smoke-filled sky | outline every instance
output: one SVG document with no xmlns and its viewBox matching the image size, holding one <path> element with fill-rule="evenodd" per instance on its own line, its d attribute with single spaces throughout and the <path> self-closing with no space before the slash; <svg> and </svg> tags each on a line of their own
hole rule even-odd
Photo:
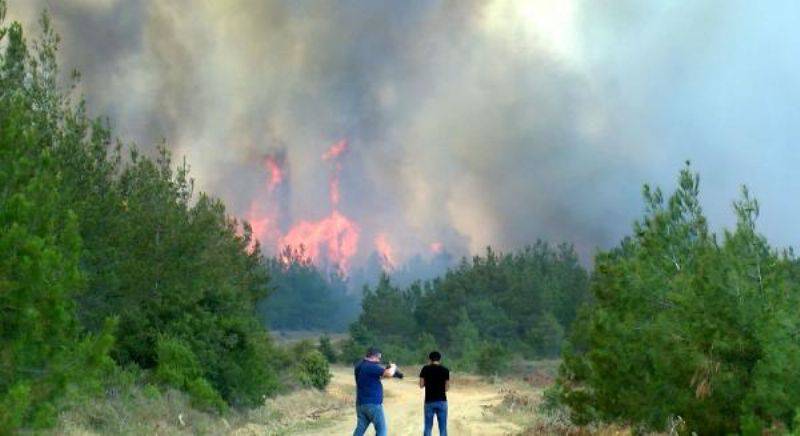
<svg viewBox="0 0 800 436">
<path fill-rule="evenodd" d="M 178 156 L 187 156 L 200 189 L 223 197 L 233 213 L 244 216 L 265 196 L 265 156 L 281 156 L 286 166 L 281 211 L 284 228 L 302 220 L 317 221 L 331 213 L 328 188 L 336 167 L 320 157 L 332 145 L 346 139 L 350 150 L 338 160 L 341 198 L 337 208 L 360 228 L 356 263 L 374 250 L 373 241 L 390 244 L 399 261 L 439 243 L 456 255 L 479 251 L 488 244 L 508 250 L 541 239 L 574 242 L 583 254 L 613 245 L 642 213 L 640 190 L 644 182 L 670 187 L 687 158 L 701 174 L 706 212 L 717 226 L 732 223 L 730 203 L 746 183 L 762 202 L 761 230 L 778 245 L 798 245 L 797 232 L 800 154 L 796 140 L 800 131 L 800 1 L 705 0 L 353 1 L 262 1 L 10 0 L 9 15 L 33 28 L 37 13 L 47 6 L 63 39 L 62 66 L 83 71 L 81 88 L 94 114 L 108 115 L 121 138 L 148 147 L 164 138 Z"/>
</svg>

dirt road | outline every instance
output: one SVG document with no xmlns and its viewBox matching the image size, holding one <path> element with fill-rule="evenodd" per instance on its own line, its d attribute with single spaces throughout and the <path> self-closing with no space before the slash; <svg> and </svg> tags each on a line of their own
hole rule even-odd
<svg viewBox="0 0 800 436">
<path fill-rule="evenodd" d="M 451 377 L 451 389 L 448 394 L 449 408 L 449 433 L 453 435 L 467 435 L 484 436 L 516 434 L 520 429 L 511 423 L 494 422 L 489 409 L 501 401 L 499 388 L 471 376 L 463 376 L 453 373 Z M 384 380 L 384 410 L 387 416 L 389 434 L 393 436 L 420 435 L 423 429 L 423 392 L 418 386 L 417 371 L 407 370 L 407 376 L 402 380 Z M 300 434 L 305 435 L 351 435 L 355 425 L 355 414 L 354 407 L 330 418 L 328 425 Z M 345 398 L 352 404 L 355 389 L 352 369 L 339 367 L 333 369 L 333 379 L 328 390 L 334 396 Z M 375 435 L 371 426 L 368 435 Z M 438 430 L 434 430 L 434 434 L 438 434 Z"/>
</svg>

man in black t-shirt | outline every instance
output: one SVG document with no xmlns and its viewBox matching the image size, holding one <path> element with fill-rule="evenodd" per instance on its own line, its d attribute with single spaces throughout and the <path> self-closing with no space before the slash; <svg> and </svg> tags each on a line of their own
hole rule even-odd
<svg viewBox="0 0 800 436">
<path fill-rule="evenodd" d="M 437 418 L 440 436 L 447 436 L 447 417 L 448 407 L 446 395 L 446 391 L 449 390 L 449 370 L 441 364 L 441 355 L 438 351 L 434 351 L 429 354 L 430 363 L 422 368 L 420 374 L 419 387 L 425 389 L 424 422 L 424 436 L 431 436 L 434 414 Z"/>
</svg>

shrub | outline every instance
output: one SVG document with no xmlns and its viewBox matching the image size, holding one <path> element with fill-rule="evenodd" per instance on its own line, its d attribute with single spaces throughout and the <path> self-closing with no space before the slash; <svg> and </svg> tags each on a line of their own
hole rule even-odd
<svg viewBox="0 0 800 436">
<path fill-rule="evenodd" d="M 338 354 L 332 344 L 330 337 L 326 335 L 322 335 L 319 340 L 318 350 L 326 359 L 330 363 L 335 363 L 337 360 Z"/>
<path fill-rule="evenodd" d="M 465 309 L 462 308 L 459 315 L 459 319 L 458 323 L 449 329 L 449 335 L 451 339 L 451 344 L 450 349 L 454 359 L 453 363 L 455 368 L 465 371 L 471 371 L 475 370 L 480 344 L 480 333 L 469 317 Z"/>
<path fill-rule="evenodd" d="M 306 353 L 300 358 L 296 370 L 296 374 L 297 378 L 303 386 L 312 387 L 322 390 L 328 385 L 332 377 L 330 371 L 330 367 L 328 362 L 322 354 L 315 350 Z"/>
<path fill-rule="evenodd" d="M 157 343 L 157 350 L 158 362 L 154 375 L 155 379 L 160 383 L 187 392 L 190 397 L 192 405 L 196 408 L 209 411 L 214 410 L 221 413 L 227 410 L 227 405 L 219 393 L 202 375 L 202 370 L 194 353 L 183 343 L 175 338 L 161 337 Z"/>
<path fill-rule="evenodd" d="M 485 376 L 500 375 L 507 373 L 510 367 L 510 361 L 511 353 L 504 347 L 498 344 L 486 343 L 479 349 L 476 365 L 478 373 Z"/>
<path fill-rule="evenodd" d="M 160 383 L 180 389 L 185 389 L 189 382 L 201 377 L 202 373 L 200 366 L 196 357 L 186 345 L 177 339 L 166 337 L 160 337 L 156 345 L 158 363 L 155 372 L 155 379 Z"/>
<path fill-rule="evenodd" d="M 17 383 L 9 389 L 0 400 L 0 428 L 11 430 L 20 427 L 23 423 L 26 412 L 30 406 L 31 400 L 30 386 L 25 383 Z"/>
<path fill-rule="evenodd" d="M 414 363 L 425 363 L 428 361 L 428 357 L 429 353 L 435 350 L 440 350 L 435 339 L 430 333 L 426 332 L 420 336 L 418 342 L 419 346 L 417 350 L 417 357 L 414 361 L 404 362 L 409 364 Z"/>
<path fill-rule="evenodd" d="M 214 410 L 220 413 L 224 413 L 227 409 L 227 404 L 207 380 L 198 377 L 188 382 L 185 388 L 190 397 L 191 405 L 197 409 L 209 411 Z"/>
<path fill-rule="evenodd" d="M 537 356 L 552 357 L 559 355 L 561 344 L 564 338 L 564 330 L 555 317 L 549 312 L 537 319 L 532 327 L 527 331 L 527 338 L 529 345 Z"/>
</svg>

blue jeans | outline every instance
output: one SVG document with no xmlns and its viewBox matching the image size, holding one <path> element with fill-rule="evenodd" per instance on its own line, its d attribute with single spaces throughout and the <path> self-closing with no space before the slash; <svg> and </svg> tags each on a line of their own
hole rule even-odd
<svg viewBox="0 0 800 436">
<path fill-rule="evenodd" d="M 424 436 L 431 436 L 433 424 L 434 415 L 436 415 L 440 436 L 447 436 L 447 421 L 448 405 L 446 401 L 440 401 L 436 402 L 424 403 Z"/>
<path fill-rule="evenodd" d="M 356 406 L 357 422 L 357 426 L 353 433 L 353 436 L 363 436 L 365 433 L 370 423 L 372 423 L 376 432 L 376 436 L 386 436 L 387 432 L 386 423 L 383 411 L 383 408 L 381 404 L 362 404 Z"/>
</svg>

